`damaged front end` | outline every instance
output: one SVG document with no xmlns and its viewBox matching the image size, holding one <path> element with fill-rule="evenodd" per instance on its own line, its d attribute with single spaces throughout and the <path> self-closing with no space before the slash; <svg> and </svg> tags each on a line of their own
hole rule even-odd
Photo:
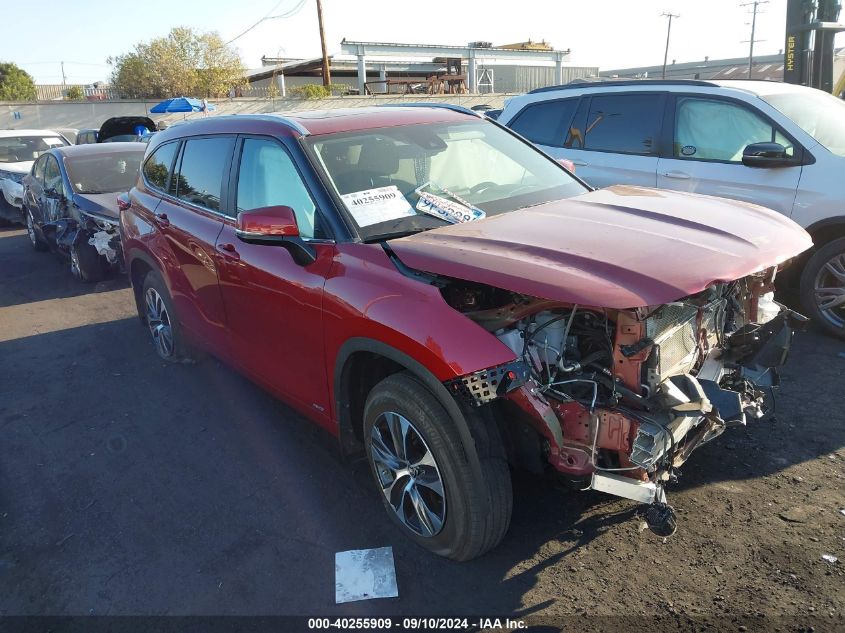
<svg viewBox="0 0 845 633">
<path fill-rule="evenodd" d="M 516 361 L 446 382 L 452 393 L 469 405 L 482 406 L 496 402 L 516 461 L 548 465 L 582 489 L 597 490 L 650 505 L 643 516 L 654 532 L 665 537 L 675 531 L 675 517 L 662 489 L 695 449 L 722 434 L 727 428 L 765 417 L 778 381 L 778 368 L 785 362 L 794 330 L 807 319 L 775 302 L 772 293 L 776 267 L 735 281 L 713 284 L 704 291 L 664 305 L 624 310 L 562 304 L 452 279 L 442 290 L 446 302 L 486 329 L 516 354 Z"/>
<path fill-rule="evenodd" d="M 123 258 L 117 219 L 94 211 L 87 211 L 72 205 L 63 213 L 58 213 L 56 219 L 42 225 L 41 230 L 46 240 L 55 250 L 71 259 L 73 266 L 85 265 L 105 270 L 114 269 L 123 272 Z"/>
</svg>

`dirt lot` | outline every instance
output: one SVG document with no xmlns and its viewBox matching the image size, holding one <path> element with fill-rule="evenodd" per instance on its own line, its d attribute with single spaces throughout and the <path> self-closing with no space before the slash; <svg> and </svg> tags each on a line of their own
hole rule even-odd
<svg viewBox="0 0 845 633">
<path fill-rule="evenodd" d="M 731 432 L 696 453 L 668 494 L 681 519 L 678 534 L 665 542 L 639 527 L 633 504 L 594 493 L 568 492 L 548 480 L 516 476 L 513 524 L 501 547 L 480 559 L 463 565 L 435 558 L 404 539 L 388 522 L 364 465 L 342 464 L 333 439 L 215 360 L 192 366 L 169 366 L 157 360 L 136 317 L 126 282 L 114 279 L 93 287 L 77 284 L 53 255 L 32 252 L 22 230 L 0 230 L 0 614 L 101 614 L 522 615 L 535 624 L 597 630 L 838 630 L 845 627 L 845 419 L 842 406 L 845 344 L 811 332 L 799 335 L 779 393 L 777 419 Z M 400 598 L 338 605 L 334 603 L 334 555 L 338 550 L 393 546 Z M 823 553 L 839 557 L 837 564 L 822 560 Z"/>
</svg>

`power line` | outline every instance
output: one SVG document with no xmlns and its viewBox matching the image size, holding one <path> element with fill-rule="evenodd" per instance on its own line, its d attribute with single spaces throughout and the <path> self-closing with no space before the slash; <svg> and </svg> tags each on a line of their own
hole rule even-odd
<svg viewBox="0 0 845 633">
<path fill-rule="evenodd" d="M 226 46 L 237 40 L 249 32 L 263 22 L 267 20 L 291 17 L 297 13 L 298 13 L 307 1 L 308 0 L 299 0 L 299 2 L 290 9 L 278 15 L 272 15 L 285 0 L 280 0 L 268 13 L 240 34 L 223 44 L 223 46 Z"/>
</svg>

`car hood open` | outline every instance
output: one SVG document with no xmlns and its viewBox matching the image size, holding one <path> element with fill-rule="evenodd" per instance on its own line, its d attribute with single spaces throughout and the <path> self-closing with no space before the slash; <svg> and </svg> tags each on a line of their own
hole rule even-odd
<svg viewBox="0 0 845 633">
<path fill-rule="evenodd" d="M 134 134 L 136 127 L 141 126 L 153 133 L 156 129 L 155 123 L 149 118 L 145 116 L 124 116 L 109 118 L 104 122 L 98 132 L 97 141 L 101 143 L 115 136 Z"/>
<path fill-rule="evenodd" d="M 567 199 L 550 202 L 473 222 L 448 226 L 389 241 L 389 245 L 404 264 L 419 270 L 485 284 L 540 298 L 582 305 L 620 309 L 660 305 L 701 291 L 714 282 L 734 280 L 781 263 L 812 246 L 810 235 L 791 220 L 771 210 L 748 203 L 694 194 L 618 185 Z"/>
</svg>

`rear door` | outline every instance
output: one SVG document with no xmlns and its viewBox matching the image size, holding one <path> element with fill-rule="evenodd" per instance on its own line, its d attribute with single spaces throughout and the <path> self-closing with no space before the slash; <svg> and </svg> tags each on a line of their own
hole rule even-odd
<svg viewBox="0 0 845 633">
<path fill-rule="evenodd" d="M 662 188 L 719 196 L 756 203 L 776 210 L 787 215 L 791 213 L 802 169 L 800 165 L 785 167 L 768 168 L 748 167 L 742 164 L 743 149 L 753 142 L 776 142 L 785 146 L 790 156 L 803 151 L 789 136 L 764 114 L 742 102 L 708 95 L 678 95 L 672 99 L 668 126 L 672 139 L 659 161 L 657 185 Z"/>
<path fill-rule="evenodd" d="M 523 108 L 507 125 L 511 129 L 536 145 L 541 149 L 555 158 L 563 158 L 572 159 L 565 144 L 568 134 L 569 128 L 579 104 L 580 97 L 562 98 L 532 103 Z"/>
<path fill-rule="evenodd" d="M 598 94 L 583 98 L 568 131 L 564 145 L 567 152 L 565 156 L 575 163 L 576 173 L 594 187 L 600 188 L 615 184 L 655 186 L 663 114 L 666 95 L 662 93 L 638 93 L 610 93 Z"/>
<path fill-rule="evenodd" d="M 289 149 L 277 139 L 266 137 L 243 137 L 238 144 L 232 182 L 234 208 L 225 222 L 217 242 L 220 284 L 229 326 L 228 331 L 234 361 L 255 380 L 316 416 L 328 420 L 331 412 L 324 361 L 322 327 L 322 304 L 323 288 L 332 263 L 335 250 L 312 194 L 302 178 L 302 171 L 307 165 L 298 165 Z M 301 236 L 316 250 L 316 261 L 304 266 L 295 262 L 288 250 L 279 246 L 251 244 L 241 241 L 235 234 L 237 212 L 277 205 L 289 206 L 294 210 Z"/>
<path fill-rule="evenodd" d="M 48 156 L 45 154 L 38 158 L 34 164 L 30 174 L 27 179 L 27 185 L 24 192 L 23 205 L 32 215 L 34 221 L 38 224 L 43 222 L 41 207 L 41 199 L 43 194 L 44 184 L 44 174 Z"/>
<path fill-rule="evenodd" d="M 170 261 L 165 262 L 171 293 L 180 321 L 193 340 L 217 354 L 225 357 L 229 351 L 224 308 L 218 282 L 216 246 L 226 212 L 225 203 L 227 193 L 229 168 L 236 138 L 230 134 L 206 137 L 192 137 L 183 141 L 168 186 L 168 190 L 154 211 L 153 221 L 166 241 Z"/>
</svg>

